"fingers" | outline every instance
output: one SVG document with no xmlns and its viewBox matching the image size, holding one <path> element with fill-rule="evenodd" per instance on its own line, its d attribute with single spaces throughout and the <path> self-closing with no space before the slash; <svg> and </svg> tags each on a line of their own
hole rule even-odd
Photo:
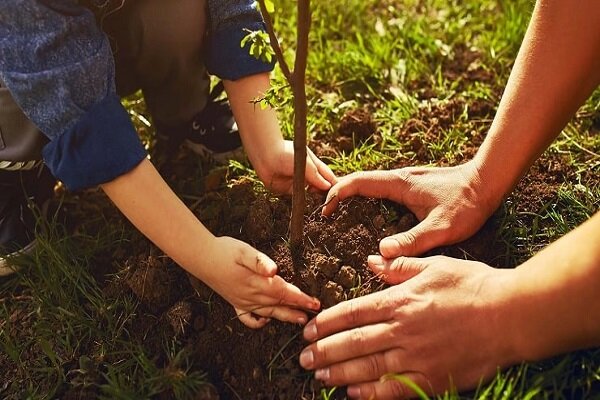
<svg viewBox="0 0 600 400">
<path fill-rule="evenodd" d="M 274 318 L 286 322 L 296 323 L 303 325 L 307 323 L 308 319 L 307 314 L 298 308 L 316 311 L 320 309 L 320 304 L 319 300 L 307 295 L 295 286 L 287 282 L 279 276 L 269 278 L 261 278 L 267 281 L 257 287 L 257 289 L 260 294 L 254 297 L 252 302 L 256 305 L 248 306 L 244 306 L 244 311 L 240 308 L 235 308 L 241 322 L 252 328 L 259 328 L 265 325 L 269 319 Z M 256 318 L 256 316 L 264 318 Z"/>
<path fill-rule="evenodd" d="M 307 323 L 308 319 L 306 313 L 300 310 L 289 307 L 283 306 L 265 306 L 252 309 L 252 314 L 265 318 L 269 320 L 274 318 L 275 319 L 285 322 L 304 325 Z"/>
<path fill-rule="evenodd" d="M 410 360 L 406 360 L 406 355 L 404 349 L 397 348 L 386 351 L 377 352 L 341 362 L 328 365 L 315 371 L 315 378 L 322 381 L 328 386 L 341 386 L 355 383 L 376 381 L 386 374 L 395 373 L 402 370 Z"/>
<path fill-rule="evenodd" d="M 401 199 L 402 194 L 405 189 L 405 180 L 395 171 L 368 171 L 366 172 L 356 172 L 339 179 L 337 183 L 330 189 L 324 206 L 322 212 L 323 216 L 330 216 L 335 210 L 339 202 L 349 197 L 356 195 L 379 198 L 386 198 L 397 201 Z"/>
<path fill-rule="evenodd" d="M 332 185 L 336 183 L 337 179 L 336 177 L 329 167 L 314 154 L 311 150 L 307 148 L 307 163 L 306 180 L 313 186 L 321 190 L 329 190 Z"/>
<path fill-rule="evenodd" d="M 424 253 L 427 251 L 440 246 L 450 244 L 450 231 L 451 227 L 444 223 L 442 219 L 437 217 L 433 214 L 430 215 L 410 230 L 382 239 L 379 246 L 381 254 L 386 258 L 392 258 L 400 256 L 416 256 Z"/>
<path fill-rule="evenodd" d="M 379 275 L 387 282 L 391 284 L 399 284 L 415 276 L 424 270 L 427 266 L 427 258 L 419 258 L 399 257 L 392 259 L 386 259 L 377 255 L 372 255 L 368 257 L 368 265 L 375 274 Z"/>
<path fill-rule="evenodd" d="M 277 266 L 273 260 L 263 253 L 255 249 L 249 245 L 243 242 L 240 242 L 240 249 L 238 256 L 237 263 L 262 276 L 269 277 L 275 276 L 277 272 Z"/>
<path fill-rule="evenodd" d="M 406 399 L 418 397 L 423 398 L 426 392 L 431 392 L 428 381 L 421 373 L 406 373 L 398 374 L 383 377 L 378 380 L 348 386 L 347 392 L 348 397 L 352 399 L 373 399 L 382 400 L 391 399 L 395 400 L 400 399 Z"/>
<path fill-rule="evenodd" d="M 282 305 L 306 309 L 309 310 L 318 311 L 321 305 L 319 300 L 304 293 L 299 288 L 288 282 L 279 276 L 274 276 L 262 285 L 258 289 L 265 297 L 261 303 L 267 305 Z"/>
<path fill-rule="evenodd" d="M 237 315 L 240 321 L 245 325 L 253 329 L 257 329 L 261 328 L 267 324 L 270 320 L 269 318 L 259 317 L 254 314 L 250 312 L 247 312 L 238 308 L 234 308 Z"/>
<path fill-rule="evenodd" d="M 302 352 L 300 356 L 300 364 L 306 369 L 316 369 L 349 360 L 356 359 L 372 354 L 378 354 L 383 355 L 383 351 L 387 350 L 396 346 L 396 342 L 393 338 L 396 336 L 395 332 L 398 328 L 398 324 L 387 322 L 369 325 L 352 329 L 330 336 L 324 338 L 306 347 Z M 384 360 L 376 359 L 379 368 L 372 373 L 377 373 L 381 370 L 385 372 L 391 371 L 386 364 L 381 364 Z M 382 375 L 369 376 L 367 379 L 375 379 Z M 399 348 L 395 352 L 403 352 L 403 349 Z M 338 380 L 344 377 L 338 374 Z M 344 374 L 347 371 L 337 372 Z M 359 370 L 355 370 L 358 375 Z M 350 380 L 346 382 L 355 382 Z"/>
<path fill-rule="evenodd" d="M 342 331 L 356 327 L 390 320 L 394 311 L 393 304 L 393 296 L 390 292 L 390 288 L 382 291 L 365 296 L 343 302 L 321 312 L 312 320 L 307 325 L 304 330 L 304 338 L 309 341 L 313 341 L 330 335 L 334 333 Z"/>
</svg>

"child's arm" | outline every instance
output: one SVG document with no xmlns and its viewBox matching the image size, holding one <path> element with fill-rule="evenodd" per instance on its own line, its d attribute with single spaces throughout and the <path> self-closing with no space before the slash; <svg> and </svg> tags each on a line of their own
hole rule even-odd
<svg viewBox="0 0 600 400">
<path fill-rule="evenodd" d="M 145 235 L 186 270 L 206 283 L 235 307 L 241 321 L 250 327 L 257 328 L 263 326 L 272 317 L 280 320 L 297 323 L 304 323 L 308 320 L 305 313 L 296 309 L 319 310 L 319 301 L 310 297 L 276 275 L 277 267 L 273 261 L 247 244 L 229 237 L 216 237 L 209 232 L 167 185 L 150 162 L 144 159 L 139 165 L 129 172 L 101 186 L 104 191 L 132 223 Z M 254 318 L 251 313 L 256 314 L 262 318 Z"/>
<path fill-rule="evenodd" d="M 270 87 L 269 73 L 258 73 L 235 81 L 225 80 L 224 84 L 238 125 L 245 150 L 257 174 L 269 189 L 281 193 L 291 193 L 293 174 L 293 147 L 292 142 L 283 140 L 276 114 L 272 108 L 268 107 L 264 109 L 257 105 L 253 104 L 253 100 L 263 95 Z M 331 170 L 307 148 L 307 159 L 305 179 L 307 184 L 319 190 L 328 190 L 336 180 Z"/>
</svg>

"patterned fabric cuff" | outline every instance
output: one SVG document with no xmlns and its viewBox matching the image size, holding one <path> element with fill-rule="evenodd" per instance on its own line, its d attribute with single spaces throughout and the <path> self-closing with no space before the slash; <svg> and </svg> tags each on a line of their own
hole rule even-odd
<svg viewBox="0 0 600 400">
<path fill-rule="evenodd" d="M 76 191 L 106 183 L 131 170 L 145 158 L 147 154 L 131 122 L 129 115 L 122 105 L 117 95 L 111 94 L 95 105 L 77 121 L 75 125 L 64 133 L 47 144 L 43 150 L 43 157 L 46 164 L 55 177 L 63 182 L 69 190 Z"/>
<path fill-rule="evenodd" d="M 265 30 L 264 22 L 256 22 L 249 25 L 247 24 L 240 26 L 232 26 L 214 33 L 209 38 L 206 48 L 206 58 L 205 62 L 208 72 L 222 79 L 231 80 L 236 80 L 248 76 L 264 72 L 269 72 L 273 70 L 274 62 L 267 63 L 253 57 L 249 52 L 249 44 L 241 48 L 241 40 L 248 34 L 247 30 L 254 31 L 261 30 Z"/>
</svg>

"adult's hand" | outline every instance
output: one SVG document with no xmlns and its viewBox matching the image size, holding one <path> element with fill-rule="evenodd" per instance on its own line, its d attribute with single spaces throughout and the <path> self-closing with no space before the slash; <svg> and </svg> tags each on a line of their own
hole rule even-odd
<svg viewBox="0 0 600 400">
<path fill-rule="evenodd" d="M 380 381 L 381 377 L 389 373 L 404 375 L 428 393 L 441 393 L 450 388 L 463 389 L 475 387 L 480 381 L 493 377 L 499 368 L 520 361 L 510 337 L 510 314 L 507 308 L 513 270 L 494 269 L 481 263 L 438 256 L 426 258 L 413 258 L 401 257 L 394 260 L 386 260 L 379 256 L 371 256 L 368 263 L 374 271 L 383 275 L 388 282 L 397 285 L 380 292 L 341 303 L 320 313 L 304 328 L 304 338 L 312 342 L 300 354 L 300 363 L 305 369 L 316 370 L 315 377 L 328 385 L 348 385 L 348 395 L 352 398 L 371 399 L 406 398 L 414 395 L 410 388 L 396 380 Z"/>
<path fill-rule="evenodd" d="M 379 171 L 357 172 L 341 178 L 329 191 L 322 213 L 327 216 L 332 214 L 341 200 L 356 195 L 379 198 L 386 198 L 405 205 L 415 214 L 420 223 L 409 230 L 383 239 L 380 243 L 380 253 L 387 258 L 402 256 L 413 256 L 421 254 L 435 247 L 459 242 L 469 237 L 477 231 L 500 204 L 502 197 L 491 193 L 486 183 L 481 181 L 476 164 L 472 161 L 459 166 L 439 168 L 413 167 L 387 171 Z"/>
</svg>

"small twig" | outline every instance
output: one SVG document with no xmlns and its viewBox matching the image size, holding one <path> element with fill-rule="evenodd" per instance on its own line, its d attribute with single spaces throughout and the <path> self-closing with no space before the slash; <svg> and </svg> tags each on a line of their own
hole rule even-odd
<svg viewBox="0 0 600 400">
<path fill-rule="evenodd" d="M 225 381 L 222 382 L 225 383 L 225 384 L 233 393 L 237 398 L 237 399 L 242 400 L 242 398 L 240 396 L 230 384 Z"/>
<path fill-rule="evenodd" d="M 3 303 L 9 301 L 19 301 L 32 300 L 33 298 L 32 296 L 28 295 L 19 295 L 17 296 L 13 296 L 9 298 L 2 298 L 0 299 L 0 303 Z"/>
<path fill-rule="evenodd" d="M 562 135 L 566 137 L 572 144 L 581 150 L 595 157 L 600 158 L 600 155 L 590 150 L 585 148 L 577 143 L 573 138 L 566 134 L 566 132 L 562 131 Z"/>
<path fill-rule="evenodd" d="M 264 21 L 267 27 L 267 32 L 271 41 L 271 45 L 275 53 L 277 59 L 280 65 L 281 70 L 289 84 L 293 86 L 293 73 L 290 69 L 285 59 L 282 51 L 281 46 L 275 34 L 273 23 L 270 14 L 267 10 L 264 0 L 258 0 L 258 1 Z"/>
<path fill-rule="evenodd" d="M 290 343 L 300 335 L 301 331 L 298 331 L 298 332 L 288 339 L 288 341 L 281 347 L 268 364 L 267 367 L 269 369 L 272 367 L 276 360 L 283 352 L 289 345 Z"/>
</svg>

